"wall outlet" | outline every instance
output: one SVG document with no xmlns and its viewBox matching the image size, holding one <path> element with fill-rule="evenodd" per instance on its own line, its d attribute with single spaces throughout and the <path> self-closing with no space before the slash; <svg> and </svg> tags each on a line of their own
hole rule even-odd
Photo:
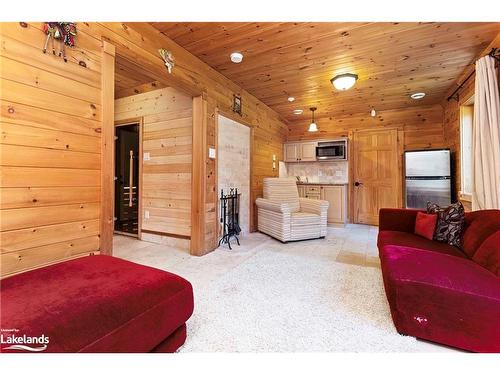
<svg viewBox="0 0 500 375">
<path fill-rule="evenodd" d="M 144 215 L 145 219 L 149 219 L 150 218 L 150 214 L 149 210 L 145 210 L 144 213 Z"/>
<path fill-rule="evenodd" d="M 209 158 L 211 159 L 215 159 L 216 157 L 216 149 L 214 148 L 209 148 Z"/>
<path fill-rule="evenodd" d="M 145 161 L 149 161 L 150 159 L 150 153 L 148 152 L 144 152 L 143 156 L 143 160 Z"/>
<path fill-rule="evenodd" d="M 277 161 L 276 160 L 276 155 L 274 154 L 273 153 L 272 158 L 273 162 Z"/>
</svg>

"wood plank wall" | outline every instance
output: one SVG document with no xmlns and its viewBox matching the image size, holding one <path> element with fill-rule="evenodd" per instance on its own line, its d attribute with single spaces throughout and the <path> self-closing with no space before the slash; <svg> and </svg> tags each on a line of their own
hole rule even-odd
<svg viewBox="0 0 500 375">
<path fill-rule="evenodd" d="M 398 167 L 403 182 L 403 151 L 436 148 L 443 148 L 447 146 L 444 136 L 443 119 L 443 109 L 441 105 L 436 105 L 389 110 L 378 112 L 376 117 L 372 118 L 368 112 L 352 114 L 348 116 L 339 118 L 321 118 L 316 121 L 320 130 L 316 133 L 307 132 L 309 120 L 298 121 L 290 124 L 290 129 L 287 140 L 292 141 L 315 139 L 330 139 L 340 137 L 346 137 L 352 142 L 353 132 L 369 129 L 398 129 L 399 154 Z M 349 197 L 349 219 L 352 220 L 353 214 L 353 197 L 352 183 L 350 183 Z M 352 169 L 349 173 L 350 182 L 352 178 Z M 400 199 L 401 205 L 404 199 L 401 195 Z"/>
<path fill-rule="evenodd" d="M 262 195 L 262 181 L 265 176 L 278 176 L 278 171 L 272 169 L 272 154 L 276 154 L 277 159 L 282 159 L 282 145 L 286 138 L 287 130 L 286 124 L 279 115 L 253 96 L 171 40 L 150 25 L 143 23 L 109 23 L 97 24 L 93 23 L 89 26 L 94 32 L 102 35 L 117 45 L 117 54 L 130 58 L 140 63 L 151 72 L 165 75 L 165 67 L 157 52 L 158 48 L 166 48 L 173 52 L 176 64 L 171 75 L 165 76 L 172 81 L 170 86 L 188 90 L 197 89 L 207 99 L 207 129 L 205 150 L 208 154 L 208 147 L 216 147 L 216 112 L 220 110 L 221 114 L 232 114 L 233 94 L 240 95 L 242 99 L 243 114 L 239 120 L 254 128 L 251 199 L 254 203 L 256 198 Z M 217 205 L 216 176 L 215 161 L 207 158 L 206 165 L 205 196 L 205 235 L 204 248 L 200 255 L 214 249 L 217 241 L 215 220 Z M 252 223 L 256 228 L 256 219 Z"/>
<path fill-rule="evenodd" d="M 41 52 L 45 37 L 40 24 L 30 24 L 24 29 L 17 23 L 0 25 L 1 131 L 1 196 L 0 205 L 1 225 L 1 277 L 65 259 L 99 252 L 100 184 L 101 70 L 101 44 L 97 39 L 81 34 L 76 48 L 68 50 L 68 63 L 50 53 L 45 54 Z"/>
<path fill-rule="evenodd" d="M 451 151 L 454 180 L 455 187 L 454 192 L 454 199 L 458 199 L 461 188 L 461 163 L 460 140 L 460 108 L 474 93 L 474 89 L 475 81 L 473 76 L 460 91 L 459 101 L 452 99 L 449 101 L 445 100 L 443 103 L 444 109 L 443 120 L 445 141 L 447 146 Z M 467 210 L 471 211 L 471 203 L 463 200 L 462 202 Z"/>
<path fill-rule="evenodd" d="M 42 24 L 34 22 L 22 27 L 20 23 L 1 23 L 0 35 L 2 102 L 2 184 L 1 189 L 2 229 L 2 275 L 7 275 L 72 257 L 97 252 L 100 247 L 100 158 L 102 117 L 101 98 L 101 70 L 102 40 L 106 40 L 116 47 L 116 54 L 142 66 L 163 85 L 177 87 L 192 96 L 203 94 L 208 103 L 207 118 L 206 152 L 216 145 L 216 110 L 231 112 L 233 94 L 241 95 L 243 104 L 243 120 L 255 129 L 255 160 L 252 178 L 252 200 L 262 194 L 262 177 L 276 175 L 269 156 L 273 153 L 282 158 L 282 144 L 286 137 L 287 127 L 278 115 L 264 104 L 146 23 L 93 23 L 79 22 L 75 48 L 67 49 L 68 63 L 50 53 L 43 54 L 41 50 L 45 40 Z M 205 228 L 203 254 L 213 249 L 216 243 L 215 219 L 217 202 L 215 161 L 208 159 L 205 186 L 206 191 L 204 204 Z M 158 48 L 167 48 L 173 51 L 176 61 L 173 73 L 169 76 L 158 53 Z"/>
<path fill-rule="evenodd" d="M 311 133 L 307 131 L 309 122 L 308 120 L 297 121 L 290 124 L 289 129 L 288 140 L 292 141 L 314 139 L 325 139 L 339 137 L 349 137 L 349 132 L 367 129 L 395 128 L 403 132 L 403 150 L 409 150 L 446 147 L 444 136 L 443 119 L 443 109 L 440 104 L 428 106 L 404 108 L 378 112 L 375 118 L 371 117 L 368 111 L 365 113 L 356 113 L 345 117 L 337 118 L 323 118 L 317 119 L 319 131 L 315 133 Z"/>
<path fill-rule="evenodd" d="M 142 225 L 141 229 L 145 237 L 148 232 L 155 232 L 167 235 L 182 236 L 188 239 L 191 234 L 191 180 L 193 120 L 192 115 L 192 98 L 172 88 L 166 88 L 126 97 L 115 100 L 115 121 L 121 121 L 143 117 L 143 153 L 150 153 L 150 160 L 143 160 L 142 193 Z M 145 217 L 145 210 L 149 211 L 150 218 Z M 186 247 L 189 248 L 189 240 Z"/>
<path fill-rule="evenodd" d="M 455 199 L 460 199 L 461 201 L 467 211 L 472 211 L 472 203 L 461 199 L 460 198 L 459 193 L 461 190 L 461 164 L 460 131 L 460 107 L 474 95 L 475 85 L 475 76 L 472 76 L 460 90 L 459 93 L 458 100 L 454 99 L 443 101 L 444 113 L 443 119 L 444 129 L 445 143 L 452 153 L 452 161 L 455 186 Z M 498 69 L 498 81 L 500 85 L 500 69 Z"/>
</svg>

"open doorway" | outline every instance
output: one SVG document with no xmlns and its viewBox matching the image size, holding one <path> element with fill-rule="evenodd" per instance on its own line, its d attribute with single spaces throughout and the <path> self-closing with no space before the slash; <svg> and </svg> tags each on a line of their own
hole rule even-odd
<svg viewBox="0 0 500 375">
<path fill-rule="evenodd" d="M 239 227 L 242 229 L 240 235 L 244 236 L 250 232 L 250 180 L 251 172 L 250 167 L 251 131 L 250 127 L 221 115 L 218 118 L 217 140 L 218 154 L 217 171 L 218 181 L 218 195 L 223 189 L 225 194 L 229 193 L 231 189 L 237 189 L 239 196 Z M 219 228 L 219 236 L 223 229 Z"/>
<path fill-rule="evenodd" d="M 138 237 L 140 233 L 139 219 L 140 189 L 140 165 L 139 160 L 141 139 L 140 122 L 130 122 L 132 123 L 118 124 L 115 127 L 115 205 L 114 211 L 115 213 L 114 231 L 117 233 Z"/>
</svg>

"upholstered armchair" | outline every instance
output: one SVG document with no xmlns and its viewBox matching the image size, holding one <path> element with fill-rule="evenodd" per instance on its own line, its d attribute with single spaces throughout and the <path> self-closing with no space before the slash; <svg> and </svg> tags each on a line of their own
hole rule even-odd
<svg viewBox="0 0 500 375">
<path fill-rule="evenodd" d="M 299 198 L 296 182 L 295 178 L 264 178 L 263 185 L 263 198 L 259 198 L 255 201 L 258 208 L 258 230 L 263 233 L 267 234 L 283 242 L 310 239 L 321 238 L 326 236 L 327 228 L 327 213 L 329 202 L 321 200 Z"/>
</svg>

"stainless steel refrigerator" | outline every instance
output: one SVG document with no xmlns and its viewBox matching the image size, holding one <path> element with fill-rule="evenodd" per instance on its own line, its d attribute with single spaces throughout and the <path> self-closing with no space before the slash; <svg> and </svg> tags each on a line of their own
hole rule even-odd
<svg viewBox="0 0 500 375">
<path fill-rule="evenodd" d="M 426 208 L 427 202 L 437 203 L 442 206 L 446 206 L 451 204 L 451 186 L 450 159 L 450 151 L 447 149 L 440 150 L 418 151 L 409 151 L 405 152 L 405 183 L 406 189 L 405 200 L 407 208 Z"/>
</svg>

